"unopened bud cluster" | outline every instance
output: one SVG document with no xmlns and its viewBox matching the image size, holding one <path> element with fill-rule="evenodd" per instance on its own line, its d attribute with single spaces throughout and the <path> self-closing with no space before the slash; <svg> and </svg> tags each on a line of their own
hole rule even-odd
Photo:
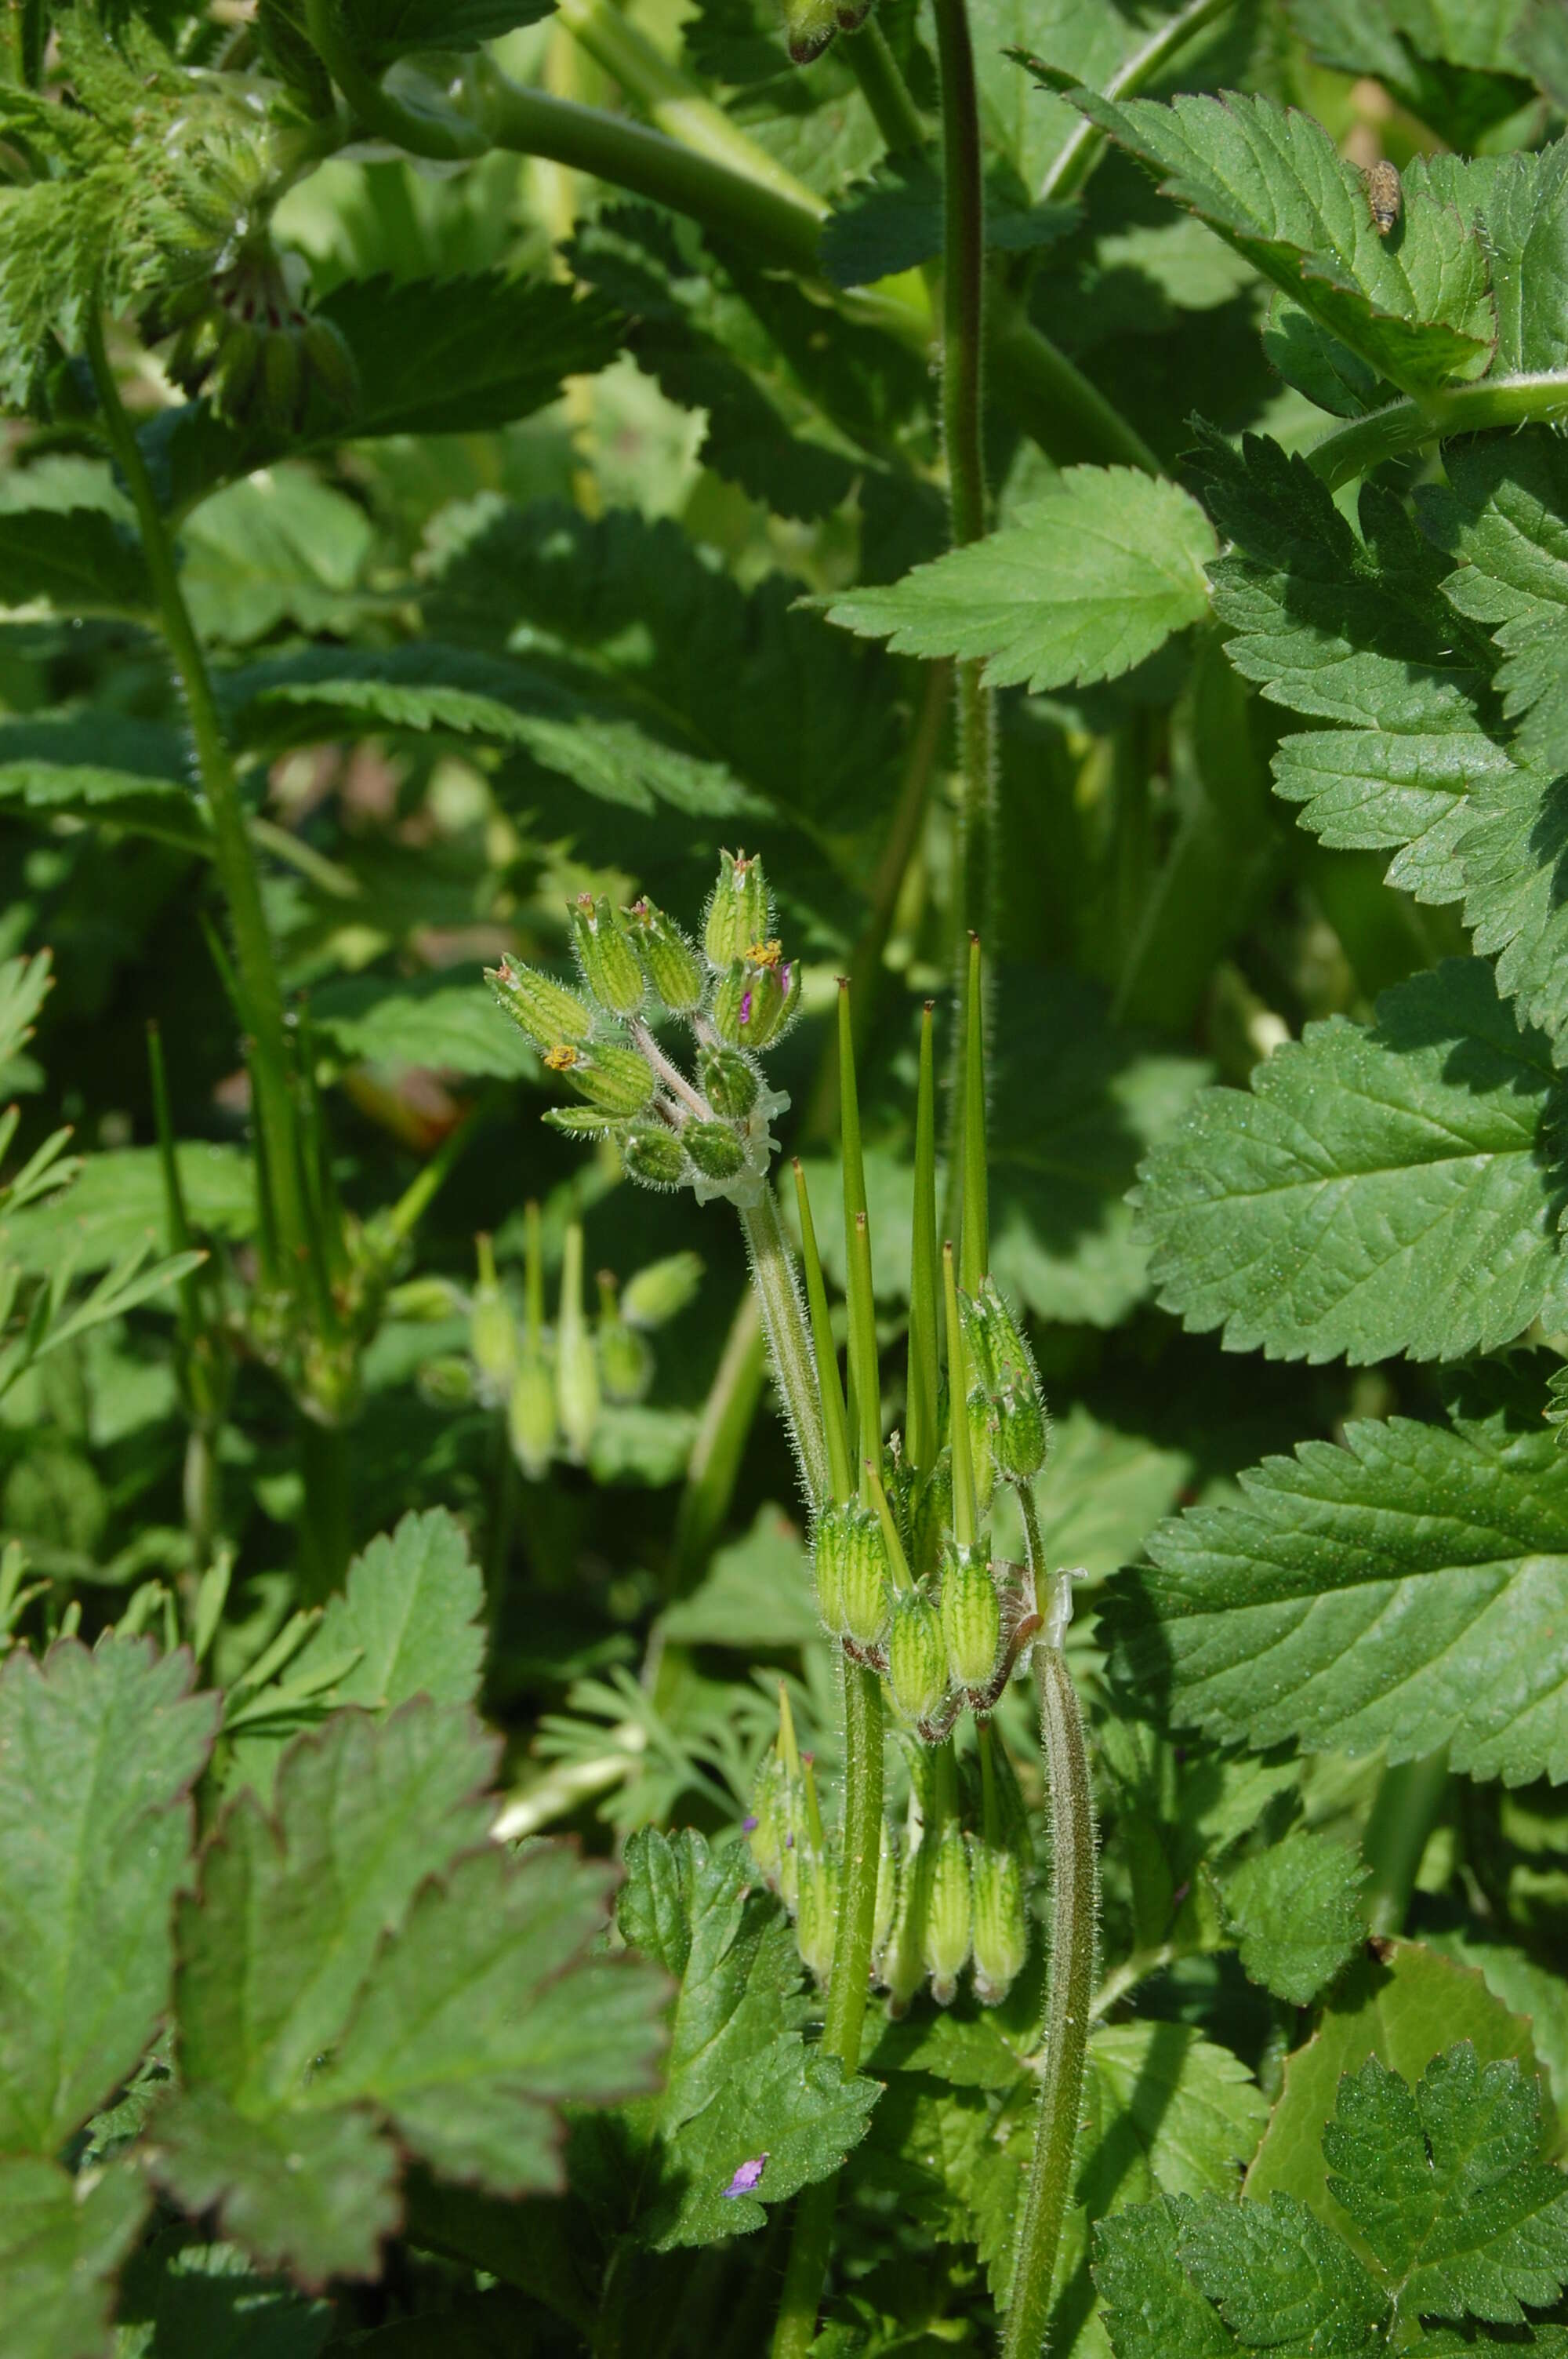
<svg viewBox="0 0 1568 2359">
<path fill-rule="evenodd" d="M 1000 2003 L 1027 1960 L 1029 1941 L 1028 1895 L 1033 1862 L 1025 1809 L 1005 1751 L 992 1735 L 984 1774 L 945 1781 L 936 1756 L 917 1745 L 909 1746 L 910 1796 L 901 1827 L 884 1820 L 881 1832 L 871 1962 L 871 1983 L 888 1992 L 891 2013 L 901 2016 L 924 1984 L 940 2006 L 952 2003 L 967 1968 L 977 1997 L 986 2006 Z M 756 1870 L 790 1912 L 802 1961 L 824 1986 L 831 1977 L 840 1860 L 838 1831 L 824 1830 L 810 1756 L 797 1753 L 785 1705 L 777 1745 L 758 1769 L 746 1831 Z"/>
<path fill-rule="evenodd" d="M 746 1206 L 760 1201 L 776 1146 L 768 1125 L 790 1103 L 768 1088 L 757 1057 L 781 1038 L 798 1012 L 801 964 L 784 954 L 761 859 L 725 852 L 697 943 L 646 897 L 617 910 L 605 895 L 582 894 L 568 911 L 580 988 L 509 959 L 487 974 L 497 1000 L 582 1104 L 556 1110 L 546 1119 L 569 1135 L 612 1137 L 628 1175 L 656 1190 L 689 1186 L 700 1202 L 720 1195 Z M 670 1016 L 687 1025 L 693 1038 L 693 1071 L 685 1072 L 665 1054 L 651 1027 Z"/>
<path fill-rule="evenodd" d="M 525 1477 L 539 1481 L 554 1460 L 586 1462 L 605 1407 L 631 1407 L 645 1398 L 656 1370 L 652 1334 L 680 1312 L 696 1295 L 704 1266 L 697 1254 L 679 1252 L 641 1268 L 621 1287 L 609 1270 L 598 1273 L 595 1310 L 584 1304 L 583 1232 L 574 1222 L 565 1236 L 557 1317 L 551 1325 L 542 1316 L 542 1284 L 536 1223 L 530 1222 L 528 1305 L 521 1318 L 498 1277 L 489 1238 L 479 1240 L 479 1277 L 468 1299 L 467 1353 L 434 1358 L 421 1371 L 422 1389 L 443 1406 L 478 1406 L 504 1412 L 514 1459 Z"/>
<path fill-rule="evenodd" d="M 276 249 L 271 235 L 270 215 L 289 178 L 285 142 L 267 117 L 257 92 L 239 78 L 205 75 L 156 160 L 132 219 L 126 275 L 141 328 L 150 344 L 172 339 L 164 364 L 172 381 L 189 394 L 206 393 L 218 413 L 239 426 L 262 426 L 280 436 L 297 433 L 314 408 L 341 420 L 358 404 L 359 382 L 353 355 L 335 323 L 307 307 L 303 262 Z"/>
<path fill-rule="evenodd" d="M 784 0 L 784 19 L 786 45 L 792 63 L 806 66 L 821 57 L 839 32 L 852 34 L 860 30 L 871 14 L 871 0 Z"/>
<path fill-rule="evenodd" d="M 896 1437 L 884 1454 L 882 1477 L 897 1548 L 878 1514 L 856 1503 L 830 1505 L 816 1518 L 813 1560 L 818 1605 L 825 1625 L 853 1656 L 883 1672 L 897 1712 L 929 1744 L 942 1741 L 966 1705 L 983 1715 L 992 1709 L 1035 1622 L 1033 1598 L 1022 1569 L 993 1560 L 987 1538 L 965 1545 L 955 1537 L 950 1449 L 924 1474 L 903 1463 Z M 989 1277 L 960 1304 L 971 1382 L 965 1405 L 978 1511 L 983 1525 L 999 1480 L 1028 1484 L 1044 1465 L 1048 1445 L 1048 1423 L 1033 1360 L 1014 1317 Z"/>
</svg>

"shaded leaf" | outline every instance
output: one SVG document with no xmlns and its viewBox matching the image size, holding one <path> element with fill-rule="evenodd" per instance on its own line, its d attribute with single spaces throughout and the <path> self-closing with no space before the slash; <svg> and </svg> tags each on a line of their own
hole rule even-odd
<svg viewBox="0 0 1568 2359">
<path fill-rule="evenodd" d="M 477 977 L 466 982 L 450 969 L 416 977 L 360 975 L 334 978 L 311 997 L 310 1017 L 316 1034 L 347 1058 L 380 1064 L 426 1067 L 444 1071 L 511 1080 L 536 1074 L 539 1062 L 518 1030 L 496 1024 L 493 996 Z"/>
<path fill-rule="evenodd" d="M 1240 1863 L 1225 1881 L 1225 1909 L 1237 1934 L 1242 1964 L 1251 1978 L 1296 2006 L 1308 2006 L 1346 1964 L 1365 1938 L 1365 1920 L 1358 1895 L 1369 1871 L 1356 1854 L 1332 1836 L 1296 1829 L 1279 1843 Z"/>
<path fill-rule="evenodd" d="M 143 2179 L 126 2168 L 72 2180 L 52 2161 L 11 2156 L 0 2160 L 0 2317 L 5 2321 L 6 2359 L 106 2359 L 114 2347 L 113 2316 L 115 2276 L 137 2239 L 151 2197 Z"/>
</svg>

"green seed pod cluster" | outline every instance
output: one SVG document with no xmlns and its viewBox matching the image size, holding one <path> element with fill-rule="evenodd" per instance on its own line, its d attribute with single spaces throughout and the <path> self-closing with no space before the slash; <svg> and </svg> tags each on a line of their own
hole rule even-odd
<svg viewBox="0 0 1568 2359">
<path fill-rule="evenodd" d="M 950 1542 L 946 1551 L 940 1603 L 940 1621 L 948 1669 L 955 1684 L 965 1691 L 986 1691 L 996 1670 L 1001 1634 L 1000 1603 L 986 1551 L 980 1548 L 966 1549 Z"/>
<path fill-rule="evenodd" d="M 965 1343 L 979 1386 L 989 1404 L 990 1448 L 997 1476 L 1014 1483 L 1030 1482 L 1044 1465 L 1049 1446 L 1048 1422 L 1033 1360 L 1021 1329 L 989 1276 L 974 1297 L 964 1304 Z"/>
<path fill-rule="evenodd" d="M 1029 1943 L 1028 1892 L 1033 1856 L 1022 1799 L 1000 1740 L 992 1731 L 981 1755 L 982 1777 L 973 1766 L 903 1738 L 912 1788 L 903 1835 L 884 1824 L 879 1877 L 873 1976 L 889 1995 L 890 2013 L 900 2017 L 924 1984 L 939 2006 L 951 2003 L 967 1963 L 972 1963 L 974 1993 L 983 2005 L 1000 2004 L 1026 1961 Z"/>
<path fill-rule="evenodd" d="M 892 1616 L 888 1643 L 888 1679 L 896 1706 L 910 1720 L 918 1724 L 928 1721 L 946 1699 L 948 1681 L 943 1634 L 937 1609 L 917 1590 L 901 1596 Z"/>
<path fill-rule="evenodd" d="M 656 1370 L 651 1333 L 676 1317 L 693 1299 L 701 1277 L 701 1257 L 689 1252 L 669 1256 L 636 1272 L 622 1292 L 612 1272 L 599 1272 L 595 1310 L 584 1306 L 582 1228 L 572 1223 L 565 1238 L 558 1316 L 551 1328 L 544 1325 L 542 1258 L 535 1208 L 531 1207 L 527 1311 L 521 1319 L 497 1272 L 490 1239 L 479 1239 L 479 1278 L 468 1300 L 469 1353 L 428 1359 L 420 1371 L 421 1391 L 436 1405 L 455 1408 L 472 1405 L 503 1412 L 514 1460 L 527 1479 L 540 1481 L 557 1456 L 581 1462 L 589 1455 L 604 1406 L 626 1407 L 645 1399 Z M 444 1315 L 455 1306 L 443 1299 Z"/>
<path fill-rule="evenodd" d="M 888 1627 L 891 1595 L 891 1577 L 887 1548 L 877 1516 L 855 1504 L 834 1504 L 824 1510 L 816 1524 L 815 1560 L 819 1606 L 829 1627 L 863 1651 L 879 1646 Z"/>
</svg>

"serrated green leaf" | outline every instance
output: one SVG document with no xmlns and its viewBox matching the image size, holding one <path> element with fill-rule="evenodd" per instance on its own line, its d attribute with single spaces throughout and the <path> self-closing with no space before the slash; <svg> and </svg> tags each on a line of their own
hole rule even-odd
<svg viewBox="0 0 1568 2359">
<path fill-rule="evenodd" d="M 1408 2316 L 1472 2317 L 1506 2324 L 1524 2323 L 1521 2303 L 1549 2308 L 1568 2276 L 1568 2179 L 1540 2158 L 1541 2126 L 1538 2092 L 1511 2058 L 1481 2064 L 1472 2045 L 1463 2041 L 1433 2059 L 1414 2088 L 1369 2056 L 1357 2073 L 1341 2079 L 1335 2114 L 1322 2136 L 1329 2196 L 1350 2214 Z"/>
<path fill-rule="evenodd" d="M 45 715 L 0 726 L 0 800 L 47 819 L 61 817 L 103 821 L 189 850 L 210 853 L 212 834 L 204 802 L 187 779 L 189 749 L 178 731 L 108 711 Z"/>
<path fill-rule="evenodd" d="M 1181 2262 L 1199 2291 L 1211 2301 L 1245 2346 L 1333 2355 L 1366 2350 L 1388 2309 L 1387 2297 L 1355 2256 L 1298 2198 L 1278 2191 L 1265 2202 L 1226 2203 L 1212 2198 L 1183 2207 L 1178 2243 Z"/>
<path fill-rule="evenodd" d="M 766 1503 L 759 1508 L 750 1533 L 716 1551 L 706 1577 L 696 1590 L 666 1609 L 660 1625 L 665 1638 L 687 1645 L 715 1645 L 744 1652 L 812 1643 L 822 1626 L 811 1583 L 802 1532 L 780 1506 Z"/>
<path fill-rule="evenodd" d="M 389 729 L 482 735 L 526 748 L 535 760 L 600 799 L 651 814 L 662 803 L 696 816 L 740 818 L 762 809 L 719 764 L 654 735 L 630 709 L 617 710 L 614 696 L 594 683 L 567 683 L 536 664 L 518 663 L 426 641 L 387 651 L 319 649 L 256 665 L 230 675 L 224 685 L 243 736 L 262 743 L 309 742 L 328 733 L 359 734 L 379 723 Z"/>
<path fill-rule="evenodd" d="M 1247 2196 L 1263 2198 L 1283 2189 L 1343 2234 L 1351 2228 L 1346 2213 L 1329 2195 L 1322 2137 L 1346 2075 L 1357 2071 L 1369 2056 L 1413 2084 L 1433 2059 L 1460 2040 L 1468 2041 L 1483 2063 L 1515 2057 L 1528 2077 L 1535 2071 L 1529 2023 L 1491 1995 L 1480 1976 L 1415 1943 L 1382 1940 L 1346 1974 L 1312 2038 L 1286 2060 L 1283 2088 L 1246 2182 Z"/>
<path fill-rule="evenodd" d="M 1233 2191 L 1238 2166 L 1250 2160 L 1264 2128 L 1267 2103 L 1240 2059 L 1185 2026 L 1145 2020 L 1097 2027 L 1090 2039 L 1089 2062 L 1100 2090 L 1098 2129 L 1078 2162 L 1076 2194 L 1095 2219 L 1155 2188 L 1177 2195 Z"/>
<path fill-rule="evenodd" d="M 332 1685 L 333 1701 L 379 1711 L 395 1708 L 422 1694 L 443 1705 L 471 1702 L 478 1694 L 484 1652 L 483 1582 L 460 1525 L 443 1508 L 405 1515 L 391 1533 L 379 1535 L 350 1564 L 344 1592 L 331 1599 L 314 1634 L 290 1668 L 296 1680 L 336 1658 L 355 1655 L 354 1667 Z"/>
<path fill-rule="evenodd" d="M 1357 1894 L 1370 1871 L 1353 1851 L 1330 1835 L 1298 1830 L 1236 1866 L 1225 1883 L 1225 1908 L 1238 1937 L 1240 1960 L 1249 1975 L 1276 1995 L 1298 2006 L 1308 2006 L 1342 1969 L 1366 1936 L 1365 1919 Z"/>
<path fill-rule="evenodd" d="M 217 1724 L 217 1698 L 191 1693 L 195 1666 L 183 1652 L 159 1659 L 149 1640 L 106 1637 L 92 1654 L 73 1640 L 56 1645 L 40 1663 L 22 1648 L 10 1654 L 0 1678 L 0 1887 L 5 1928 L 5 1964 L 0 1971 L 0 2147 L 52 2154 L 133 2071 L 168 2002 L 173 1963 L 172 1919 L 175 1895 L 189 1876 L 194 1825 L 188 1792 L 206 1762 Z"/>
<path fill-rule="evenodd" d="M 486 431 L 525 417 L 557 397 L 566 376 L 596 374 L 616 356 L 625 324 L 611 305 L 559 284 L 492 272 L 399 283 L 386 277 L 342 281 L 322 300 L 320 310 L 338 327 L 354 353 L 362 389 L 362 406 L 346 422 L 351 436 Z M 518 20 L 549 13 L 532 0 L 481 0 L 494 13 L 509 8 Z M 411 0 L 447 27 L 464 13 L 447 0 Z M 443 35 L 439 47 L 455 46 Z"/>
<path fill-rule="evenodd" d="M 663 2093 L 625 2125 L 643 2174 L 632 2227 L 639 2241 L 660 2250 L 706 2243 L 762 2226 L 768 2205 L 832 2174 L 863 2135 L 879 2086 L 865 2078 L 844 2079 L 839 2062 L 807 2046 L 801 2034 L 808 2012 L 792 1928 L 775 1901 L 747 1892 L 750 1858 L 738 1843 L 715 1855 L 693 1830 L 669 1836 L 645 1829 L 629 1843 L 618 1919 L 627 1940 L 677 1978 Z M 762 2160 L 755 2190 L 731 2190 L 741 2165 Z"/>
<path fill-rule="evenodd" d="M 1033 690 L 1112 679 L 1150 656 L 1174 631 L 1202 618 L 1209 609 L 1205 568 L 1217 554 L 1212 529 L 1196 503 L 1176 486 L 1126 467 L 1065 469 L 1049 497 L 1022 511 L 1017 522 L 971 547 L 953 550 L 884 589 L 860 590 L 834 601 L 828 618 L 862 636 L 887 637 L 894 653 L 985 659 L 987 678 L 994 688 L 1023 681 Z"/>
<path fill-rule="evenodd" d="M 280 1766 L 272 1819 L 250 1794 L 230 1804 L 202 1857 L 198 1894 L 181 1907 L 177 1999 L 181 2069 L 189 2083 L 211 2085 L 257 2119 L 295 2100 L 313 2060 L 339 2038 L 381 1942 L 401 1923 L 420 1884 L 484 1839 L 491 1814 L 482 1792 L 496 1757 L 494 1745 L 467 1712 L 416 1698 L 381 1721 L 351 1709 L 334 1714 L 319 1733 L 297 1739 Z"/>
<path fill-rule="evenodd" d="M 1117 104 L 1082 89 L 1074 97 L 1085 114 L 1155 172 L 1163 193 L 1192 209 L 1340 340 L 1409 394 L 1482 373 L 1490 364 L 1497 333 L 1486 250 L 1476 231 L 1431 189 L 1419 158 L 1406 172 L 1403 219 L 1396 237 L 1379 236 L 1357 170 L 1336 154 L 1322 125 L 1263 95 L 1180 96 L 1169 106 L 1144 100 Z"/>
<path fill-rule="evenodd" d="M 1465 1930 L 1453 1930 L 1425 1932 L 1426 1945 L 1481 1973 L 1491 1994 L 1514 2013 L 1530 2019 L 1535 2053 L 1547 2075 L 1547 2083 L 1558 2121 L 1557 2147 L 1561 2149 L 1568 2107 L 1568 1984 L 1521 1950 L 1505 1943 L 1473 1939 Z"/>
<path fill-rule="evenodd" d="M 399 2225 L 398 2157 L 370 2111 L 348 2109 L 306 2116 L 293 2110 L 268 2114 L 243 2112 L 215 2085 L 202 2084 L 183 2091 L 157 2114 L 147 2160 L 154 2173 L 189 2212 L 217 2213 L 226 2234 L 268 2268 L 287 2267 L 300 2284 L 314 2290 L 336 2277 L 372 2278 L 379 2273 L 382 2245 Z"/>
<path fill-rule="evenodd" d="M 114 2346 L 113 2315 L 115 2276 L 137 2239 L 151 2198 L 144 2179 L 126 2168 L 87 2173 L 74 2181 L 52 2161 L 9 2156 L 0 2161 L 0 2319 L 5 2320 L 6 2359 L 107 2359 Z"/>
<path fill-rule="evenodd" d="M 1190 2206 L 1169 2197 L 1103 2220 L 1095 2230 L 1094 2281 L 1105 2308 L 1111 2343 L 1118 2359 L 1226 2359 L 1240 2347 L 1214 2308 L 1203 2297 L 1183 2266 L 1178 2239 Z"/>
<path fill-rule="evenodd" d="M 355 502 L 319 481 L 304 465 L 287 464 L 258 471 L 212 495 L 187 522 L 182 536 L 185 560 L 180 579 L 198 628 L 208 640 L 242 646 L 266 636 L 286 620 L 306 630 L 342 630 L 351 622 L 373 536 L 369 520 Z"/>
<path fill-rule="evenodd" d="M 1162 1302 L 1199 1332 L 1222 1325 L 1227 1349 L 1262 1348 L 1271 1356 L 1371 1361 L 1402 1350 L 1420 1359 L 1450 1358 L 1510 1342 L 1560 1299 L 1563 1280 L 1558 1229 L 1563 1198 L 1552 1157 L 1563 1102 L 1544 1035 L 1520 1029 L 1498 999 L 1489 966 L 1454 960 L 1381 995 L 1370 1027 L 1336 1017 L 1313 1025 L 1258 1069 L 1250 1093 L 1215 1089 L 1202 1094 L 1173 1139 L 1142 1167 L 1137 1212 Z"/>
<path fill-rule="evenodd" d="M 449 969 L 422 976 L 358 976 L 335 978 L 311 997 L 310 1015 L 315 1034 L 346 1058 L 400 1067 L 416 1066 L 463 1074 L 515 1080 L 538 1073 L 538 1059 L 516 1028 L 496 1025 L 493 995 L 476 976 L 466 982 Z"/>
<path fill-rule="evenodd" d="M 1447 1428 L 1401 1419 L 1349 1423 L 1342 1444 L 1310 1441 L 1243 1474 L 1237 1504 L 1191 1509 L 1150 1537 L 1152 1569 L 1122 1574 L 1105 1625 L 1133 1683 L 1164 1694 L 1173 1719 L 1261 1748 L 1292 1737 L 1309 1748 L 1362 1752 L 1386 1744 L 1391 1759 L 1410 1760 L 1449 1742 L 1455 1768 L 1515 1784 L 1541 1775 L 1568 1776 L 1568 1712 L 1553 1638 L 1568 1560 L 1568 1462 L 1527 1407 L 1482 1404 Z"/>
<path fill-rule="evenodd" d="M 1498 805 L 1513 804 L 1519 777 L 1509 754 L 1477 728 L 1456 726 L 1446 732 L 1395 734 L 1357 729 L 1303 732 L 1285 738 L 1272 762 L 1276 790 L 1287 800 L 1301 804 L 1300 821 L 1333 849 L 1396 849 L 1386 880 L 1423 902 L 1442 904 L 1462 897 L 1474 849 L 1478 810 L 1495 788 Z"/>
<path fill-rule="evenodd" d="M 314 2078 L 301 2099 L 307 2108 L 367 2101 L 384 2110 L 404 2139 L 438 2171 L 508 2195 L 554 2190 L 565 2182 L 557 2153 L 561 2103 L 599 2104 L 656 2088 L 667 1984 L 663 1975 L 630 1958 L 584 1955 L 602 1927 L 614 1871 L 549 1844 L 511 1862 L 495 1847 L 459 1864 L 444 1886 L 427 1886 L 383 1959 L 329 2071 Z"/>
<path fill-rule="evenodd" d="M 38 516 L 21 508 L 0 513 L 0 607 L 23 608 L 40 603 L 65 614 L 144 615 L 152 603 L 152 590 L 138 540 L 100 508 L 86 507 Z"/>
<path fill-rule="evenodd" d="M 1421 501 L 1422 527 L 1444 549 L 1463 562 L 1442 586 L 1457 613 L 1487 628 L 1502 658 L 1497 680 L 1520 755 L 1553 776 L 1568 759 L 1568 695 L 1563 687 L 1563 650 L 1568 642 L 1568 459 L 1555 436 L 1537 430 L 1519 437 L 1484 439 L 1450 453 L 1448 488 Z"/>
<path fill-rule="evenodd" d="M 49 1274 L 68 1256 L 80 1275 L 108 1269 L 142 1248 L 161 1245 L 165 1232 L 164 1184 L 157 1148 L 121 1148 L 85 1158 L 80 1177 L 64 1194 L 16 1214 L 5 1223 L 5 1251 L 27 1274 Z M 183 1196 L 193 1230 L 234 1241 L 253 1234 L 256 1219 L 254 1168 L 248 1152 L 237 1147 L 182 1141 L 176 1149 Z"/>
</svg>

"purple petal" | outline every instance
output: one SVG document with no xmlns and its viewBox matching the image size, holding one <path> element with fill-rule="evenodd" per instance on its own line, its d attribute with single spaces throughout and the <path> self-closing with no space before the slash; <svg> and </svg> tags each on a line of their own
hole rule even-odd
<svg viewBox="0 0 1568 2359">
<path fill-rule="evenodd" d="M 753 1814 L 747 1817 L 742 1822 L 742 1830 L 745 1833 L 749 1834 L 756 1829 L 759 1823 L 757 1816 Z"/>
<path fill-rule="evenodd" d="M 742 1027 L 746 1026 L 751 1020 L 752 1003 L 752 994 L 749 988 L 743 993 L 739 1013 L 739 1024 Z"/>
<path fill-rule="evenodd" d="M 760 2181 L 768 2156 L 765 2152 L 757 2158 L 742 2162 L 735 2172 L 730 2184 L 722 2192 L 724 2199 L 735 2199 L 752 2191 Z"/>
</svg>

